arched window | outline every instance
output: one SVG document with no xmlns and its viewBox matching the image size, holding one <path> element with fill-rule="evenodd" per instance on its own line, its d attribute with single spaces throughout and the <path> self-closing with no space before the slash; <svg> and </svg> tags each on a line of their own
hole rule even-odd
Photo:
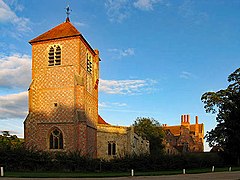
<svg viewBox="0 0 240 180">
<path fill-rule="evenodd" d="M 109 142 L 108 143 L 108 155 L 116 155 L 116 143 L 111 141 Z"/>
<path fill-rule="evenodd" d="M 60 46 L 58 46 L 56 47 L 55 56 L 55 65 L 60 65 L 61 63 L 61 50 Z"/>
<path fill-rule="evenodd" d="M 50 47 L 48 55 L 49 55 L 48 58 L 49 58 L 48 62 L 49 64 L 47 65 L 52 66 L 54 66 L 54 48 L 52 47 Z"/>
<path fill-rule="evenodd" d="M 62 65 L 61 64 L 61 49 L 60 45 L 53 45 L 49 48 L 48 57 L 48 66 Z"/>
<path fill-rule="evenodd" d="M 50 149 L 63 149 L 63 137 L 62 132 L 58 129 L 57 128 L 53 130 L 50 134 Z"/>
</svg>

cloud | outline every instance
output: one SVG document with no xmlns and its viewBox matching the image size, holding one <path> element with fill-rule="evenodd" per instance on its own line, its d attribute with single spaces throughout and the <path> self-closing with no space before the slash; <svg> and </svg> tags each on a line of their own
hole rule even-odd
<svg viewBox="0 0 240 180">
<path fill-rule="evenodd" d="M 83 27 L 87 26 L 87 24 L 80 22 L 73 22 L 74 25 L 79 27 Z"/>
<path fill-rule="evenodd" d="M 0 24 L 4 23 L 10 23 L 14 26 L 11 28 L 13 28 L 19 32 L 17 33 L 10 32 L 8 33 L 12 33 L 13 37 L 14 35 L 18 37 L 21 36 L 22 33 L 25 33 L 31 31 L 31 29 L 29 25 L 30 24 L 30 20 L 27 18 L 17 16 L 15 12 L 5 3 L 3 2 L 5 1 L 0 1 Z M 22 10 L 23 10 L 24 7 L 20 5 L 15 5 L 15 9 L 19 11 Z"/>
<path fill-rule="evenodd" d="M 185 79 L 190 79 L 196 77 L 191 73 L 186 71 L 182 71 L 180 74 L 180 78 Z"/>
<path fill-rule="evenodd" d="M 18 118 L 25 118 L 28 112 L 27 110 L 28 108 L 28 92 L 21 92 L 17 94 L 12 94 L 0 96 L 0 121 L 1 119 Z"/>
<path fill-rule="evenodd" d="M 20 12 L 24 10 L 24 6 L 20 4 L 19 3 L 18 1 L 20 0 L 5 0 L 5 3 L 6 1 L 8 5 L 12 7 L 15 11 L 20 11 Z"/>
<path fill-rule="evenodd" d="M 196 10 L 195 5 L 195 1 L 191 0 L 185 0 L 178 8 L 178 12 L 182 17 L 195 24 L 200 24 L 202 22 L 206 21 L 208 18 L 208 14 L 205 12 L 198 12 L 200 11 Z"/>
<path fill-rule="evenodd" d="M 100 79 L 100 86 L 99 90 L 100 92 L 104 92 L 108 94 L 114 94 L 131 95 L 135 95 L 144 93 L 151 93 L 152 90 L 154 90 L 154 84 L 158 83 L 154 80 L 149 79 L 143 80 L 106 80 Z"/>
<path fill-rule="evenodd" d="M 130 4 L 129 0 L 106 0 L 105 3 L 105 7 L 107 10 L 107 14 L 111 22 L 116 22 L 120 23 L 121 22 L 125 19 L 130 15 L 129 10 L 130 12 Z"/>
<path fill-rule="evenodd" d="M 99 105 L 100 108 L 112 108 L 121 107 L 125 107 L 128 105 L 126 103 L 112 102 L 114 103 L 108 102 L 100 102 Z"/>
<path fill-rule="evenodd" d="M 1 87 L 10 88 L 22 88 L 27 89 L 31 81 L 31 58 L 27 55 L 13 54 L 15 55 L 5 56 L 0 56 L 0 85 Z"/>
<path fill-rule="evenodd" d="M 149 10 L 153 10 L 153 5 L 158 3 L 162 1 L 160 0 L 137 0 L 137 1 L 133 3 L 134 7 L 138 8 L 139 9 L 149 11 Z"/>
<path fill-rule="evenodd" d="M 116 49 L 108 49 L 109 52 L 112 53 L 113 58 L 117 59 L 121 59 L 122 57 L 131 56 L 135 55 L 135 52 L 133 48 L 129 48 L 124 50 L 125 49 L 118 49 L 114 48 Z"/>
<path fill-rule="evenodd" d="M 134 9 L 149 11 L 154 9 L 153 7 L 157 4 L 161 4 L 165 6 L 169 6 L 170 4 L 166 1 L 165 3 L 165 0 L 105 0 L 105 7 L 107 10 L 107 16 L 108 16 L 110 21 L 112 22 L 116 22 L 120 23 L 124 21 L 123 20 L 127 19 L 131 14 L 131 11 Z"/>
</svg>

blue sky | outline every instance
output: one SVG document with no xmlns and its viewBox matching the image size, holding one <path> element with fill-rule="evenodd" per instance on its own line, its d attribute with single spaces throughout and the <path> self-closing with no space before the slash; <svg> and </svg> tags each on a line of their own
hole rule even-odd
<svg viewBox="0 0 240 180">
<path fill-rule="evenodd" d="M 89 42 L 93 48 L 99 49 L 101 58 L 99 106 L 99 113 L 107 122 L 117 125 L 131 125 L 137 117 L 151 117 L 164 124 L 175 125 L 180 123 L 180 115 L 185 114 L 191 114 L 191 123 L 194 123 L 194 116 L 199 115 L 199 122 L 205 124 L 205 132 L 215 127 L 215 115 L 206 114 L 200 99 L 203 93 L 209 91 L 215 91 L 226 88 L 228 84 L 226 80 L 228 75 L 240 66 L 240 48 L 240 0 L 178 0 L 98 0 L 36 0 L 32 1 L 22 0 L 0 0 L 0 130 L 8 130 L 22 137 L 23 133 L 23 122 L 28 111 L 27 98 L 27 90 L 31 80 L 31 47 L 28 41 L 61 23 L 66 19 L 65 8 L 69 3 L 72 10 L 70 17 L 71 21 Z"/>
</svg>

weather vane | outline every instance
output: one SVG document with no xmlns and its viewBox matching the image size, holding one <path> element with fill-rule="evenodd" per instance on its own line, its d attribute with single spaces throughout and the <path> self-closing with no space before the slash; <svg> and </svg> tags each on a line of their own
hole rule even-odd
<svg viewBox="0 0 240 180">
<path fill-rule="evenodd" d="M 72 10 L 71 10 L 69 5 L 64 9 L 66 9 L 67 19 L 66 21 L 70 21 L 69 17 L 70 13 Z"/>
</svg>

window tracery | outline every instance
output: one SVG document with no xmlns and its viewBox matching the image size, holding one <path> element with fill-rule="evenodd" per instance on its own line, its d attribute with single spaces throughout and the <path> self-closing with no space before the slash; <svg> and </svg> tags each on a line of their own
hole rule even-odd
<svg viewBox="0 0 240 180">
<path fill-rule="evenodd" d="M 50 147 L 49 145 L 50 149 L 63 149 L 63 137 L 62 133 L 59 129 L 55 128 L 50 134 L 50 140 L 49 138 Z"/>
</svg>

